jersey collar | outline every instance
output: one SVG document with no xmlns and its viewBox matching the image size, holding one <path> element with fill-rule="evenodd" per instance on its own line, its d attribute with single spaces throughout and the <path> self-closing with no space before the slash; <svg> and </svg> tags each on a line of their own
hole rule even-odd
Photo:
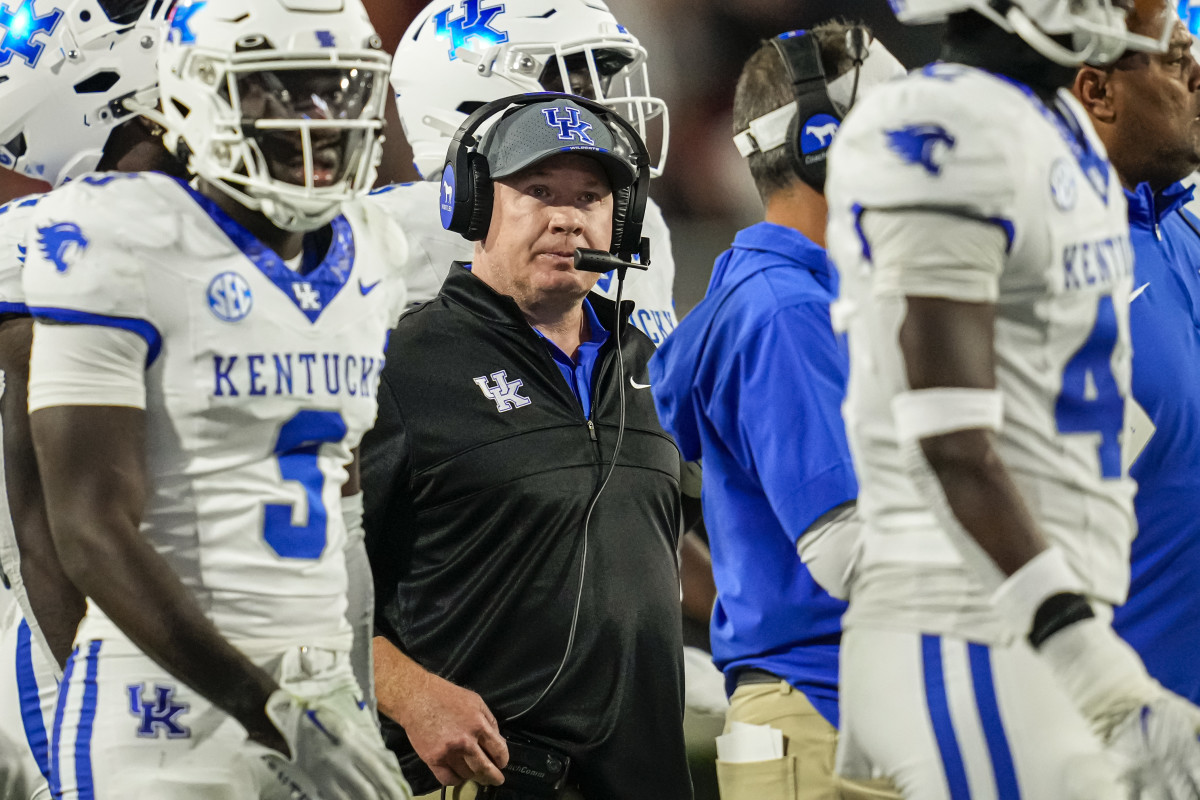
<svg viewBox="0 0 1200 800">
<path fill-rule="evenodd" d="M 214 201 L 200 193 L 183 180 L 179 180 L 180 184 L 229 239 L 271 282 L 275 284 L 313 324 L 346 284 L 352 271 L 356 252 L 352 229 L 345 216 L 337 216 L 330 224 L 332 228 L 332 239 L 323 259 L 316 250 L 315 238 L 310 233 L 304 236 L 302 266 L 300 271 L 291 270 L 278 255 L 232 218 Z"/>
</svg>

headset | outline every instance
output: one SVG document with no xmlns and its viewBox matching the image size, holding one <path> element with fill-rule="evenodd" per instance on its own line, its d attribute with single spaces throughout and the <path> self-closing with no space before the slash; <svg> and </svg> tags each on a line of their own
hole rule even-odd
<svg viewBox="0 0 1200 800">
<path fill-rule="evenodd" d="M 442 197 L 440 201 L 443 227 L 473 242 L 484 238 L 490 224 L 493 205 L 493 186 L 486 157 L 478 151 L 480 141 L 474 134 L 486 121 L 501 111 L 507 116 L 524 106 L 556 100 L 568 100 L 596 114 L 611 132 L 619 147 L 627 150 L 620 154 L 630 159 L 635 169 L 635 179 L 631 185 L 614 191 L 610 253 L 626 263 L 642 251 L 642 230 L 650 178 L 650 154 L 635 127 L 611 109 L 589 99 L 563 93 L 545 92 L 511 95 L 485 104 L 472 113 L 457 130 L 449 146 L 442 175 Z"/>
<path fill-rule="evenodd" d="M 792 169 L 798 177 L 815 190 L 823 193 L 827 172 L 826 163 L 829 147 L 844 115 L 836 106 L 829 93 L 829 83 L 822 63 L 820 42 L 816 34 L 806 31 L 792 31 L 771 39 L 787 71 L 794 95 L 796 108 L 789 124 L 784 142 Z M 855 25 L 846 34 L 847 53 L 854 65 L 855 77 L 848 108 L 853 106 L 857 94 L 859 77 L 868 54 L 871 37 L 865 26 Z"/>
</svg>

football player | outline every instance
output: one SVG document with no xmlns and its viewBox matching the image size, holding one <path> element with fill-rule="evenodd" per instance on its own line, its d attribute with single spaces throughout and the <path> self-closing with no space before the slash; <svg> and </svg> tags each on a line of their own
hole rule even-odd
<svg viewBox="0 0 1200 800">
<path fill-rule="evenodd" d="M 67 575 L 90 600 L 63 678 L 54 724 L 51 774 L 54 794 L 66 797 L 244 797 L 279 791 L 336 799 L 409 797 L 395 760 L 384 748 L 350 665 L 345 543 L 356 522 L 354 503 L 342 504 L 343 486 L 356 487 L 355 445 L 372 422 L 385 334 L 403 306 L 403 286 L 387 270 L 404 259 L 404 238 L 352 202 L 370 187 L 378 160 L 388 60 L 358 0 L 265 0 L 250 7 L 235 0 L 186 0 L 175 6 L 157 65 L 163 112 L 140 109 L 167 129 L 166 144 L 199 177 L 193 186 L 161 173 L 86 175 L 50 195 L 35 211 L 23 283 L 36 328 L 30 366 L 30 420 L 55 543 Z"/>
<path fill-rule="evenodd" d="M 433 0 L 413 20 L 396 49 L 391 76 L 398 112 L 422 182 L 390 186 L 374 193 L 371 198 L 403 224 L 412 248 L 406 278 L 410 303 L 422 303 L 436 296 L 453 260 L 471 261 L 471 243 L 443 229 L 438 210 L 441 173 L 452 136 L 470 113 L 487 102 L 521 92 L 566 91 L 605 103 L 635 125 L 644 141 L 651 132 L 662 133 L 651 175 L 659 175 L 665 163 L 669 126 L 664 102 L 649 93 L 645 50 L 599 0 Z M 669 233 L 658 205 L 648 200 L 643 235 L 650 239 L 650 269 L 629 271 L 623 296 L 637 305 L 631 319 L 658 346 L 677 323 L 672 296 L 674 270 Z M 616 282 L 610 273 L 602 276 L 595 290 L 615 299 Z"/>
<path fill-rule="evenodd" d="M 63 9 L 34 1 L 17 6 L 29 17 L 22 35 L 6 34 L 0 49 L 7 62 L 0 66 L 0 165 L 56 186 L 91 170 L 183 170 L 161 145 L 159 128 L 132 113 L 123 101 L 152 94 L 156 83 L 155 56 L 165 15 L 165 4 L 136 0 L 78 0 Z M 48 793 L 49 739 L 59 679 L 83 610 L 83 597 L 64 574 L 52 544 L 28 428 L 26 388 L 32 325 L 21 284 L 25 234 L 41 195 L 32 195 L 0 207 L 0 365 L 6 379 L 0 416 L 3 420 L 5 474 L 12 514 L 6 504 L 0 524 L 0 558 L 17 600 L 0 621 L 0 727 L 20 740 L 25 774 L 40 796 Z"/>
<path fill-rule="evenodd" d="M 1132 261 L 1123 188 L 1082 108 L 1067 91 L 1079 63 L 1108 64 L 1129 48 L 1162 51 L 1168 35 L 1133 35 L 1124 24 L 1133 2 L 1098 0 L 990 3 L 979 0 L 908 0 L 892 4 L 902 22 L 947 21 L 943 60 L 877 91 L 856 107 L 833 144 L 830 160 L 828 245 L 842 280 L 840 317 L 848 327 L 851 367 L 845 418 L 858 475 L 865 532 L 843 638 L 840 772 L 851 777 L 883 772 L 910 798 L 1196 798 L 1200 792 L 1199 710 L 1150 679 L 1138 657 L 1110 629 L 1111 607 L 1126 599 L 1134 485 L 1123 468 L 1121 435 L 1130 379 L 1128 304 L 1132 286 Z"/>
</svg>

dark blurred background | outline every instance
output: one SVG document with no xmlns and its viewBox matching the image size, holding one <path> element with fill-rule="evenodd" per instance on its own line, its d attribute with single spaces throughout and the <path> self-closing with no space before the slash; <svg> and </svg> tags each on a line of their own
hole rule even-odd
<svg viewBox="0 0 1200 800">
<path fill-rule="evenodd" d="M 730 112 L 734 88 L 741 65 L 761 40 L 785 31 L 808 27 L 834 16 L 867 23 L 907 67 L 919 66 L 937 57 L 937 28 L 900 26 L 883 0 L 607 0 L 612 13 L 641 41 L 649 53 L 650 90 L 667 102 L 670 115 L 670 142 L 665 174 L 652 183 L 652 196 L 661 204 L 671 229 L 677 268 L 675 294 L 680 317 L 704 295 L 713 259 L 730 244 L 735 231 L 761 218 L 761 205 L 745 168 L 731 143 Z M 426 4 L 421 0 L 363 0 L 390 53 L 413 17 Z M 390 113 L 386 156 L 380 172 L 380 184 L 415 179 L 408 148 L 393 109 Z M 0 169 L 0 202 L 47 187 Z"/>
</svg>

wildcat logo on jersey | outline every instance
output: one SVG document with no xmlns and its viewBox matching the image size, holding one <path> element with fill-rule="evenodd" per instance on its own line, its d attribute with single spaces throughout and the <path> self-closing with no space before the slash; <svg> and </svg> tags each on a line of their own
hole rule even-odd
<svg viewBox="0 0 1200 800">
<path fill-rule="evenodd" d="M 36 67 L 44 48 L 44 43 L 33 41 L 37 34 L 51 35 L 65 13 L 61 9 L 55 8 L 40 17 L 36 15 L 34 9 L 34 0 L 6 0 L 0 7 L 0 25 L 4 30 L 4 35 L 0 40 L 0 67 L 8 65 L 14 55 L 21 57 L 28 67 Z"/>
<path fill-rule="evenodd" d="M 148 699 L 144 696 L 145 683 L 127 686 L 130 703 L 130 713 L 140 719 L 136 734 L 141 738 L 159 738 L 162 733 L 169 739 L 189 738 L 191 731 L 179 721 L 179 717 L 190 709 L 187 703 L 176 703 L 173 698 L 176 688 L 170 685 L 154 685 L 152 698 Z"/>
<path fill-rule="evenodd" d="M 38 245 L 45 258 L 54 264 L 59 273 L 66 272 L 77 258 L 83 254 L 89 243 L 77 223 L 64 222 L 38 228 Z"/>
<path fill-rule="evenodd" d="M 941 171 L 940 158 L 955 146 L 955 139 L 942 126 L 929 124 L 907 126 L 900 129 L 886 132 L 890 149 L 908 163 L 921 166 L 932 175 L 937 176 Z"/>
<path fill-rule="evenodd" d="M 482 0 L 462 0 L 460 4 L 463 13 L 461 17 L 450 19 L 450 15 L 454 10 L 453 6 L 442 11 L 435 15 L 435 38 L 450 40 L 449 61 L 457 60 L 457 50 L 475 41 L 483 47 L 501 44 L 509 40 L 509 33 L 497 29 L 492 25 L 494 18 L 506 10 L 504 4 L 486 8 L 482 8 Z"/>
<path fill-rule="evenodd" d="M 530 398 L 520 395 L 519 390 L 523 385 L 523 381 L 519 379 L 509 382 L 505 370 L 501 370 L 491 374 L 491 380 L 495 382 L 495 386 L 489 385 L 487 376 L 481 376 L 473 379 L 474 383 L 478 386 L 486 398 L 495 402 L 498 411 L 503 413 L 519 407 L 527 406 L 532 402 Z"/>
<path fill-rule="evenodd" d="M 253 298 L 249 284 L 240 274 L 231 271 L 218 274 L 210 283 L 206 291 L 208 304 L 215 316 L 226 322 L 236 322 L 248 316 L 253 304 Z"/>
<path fill-rule="evenodd" d="M 542 109 L 548 126 L 559 128 L 558 138 L 565 141 L 576 140 L 586 145 L 595 146 L 595 141 L 586 133 L 593 127 L 590 123 L 581 120 L 579 109 L 572 107 Z"/>
</svg>

